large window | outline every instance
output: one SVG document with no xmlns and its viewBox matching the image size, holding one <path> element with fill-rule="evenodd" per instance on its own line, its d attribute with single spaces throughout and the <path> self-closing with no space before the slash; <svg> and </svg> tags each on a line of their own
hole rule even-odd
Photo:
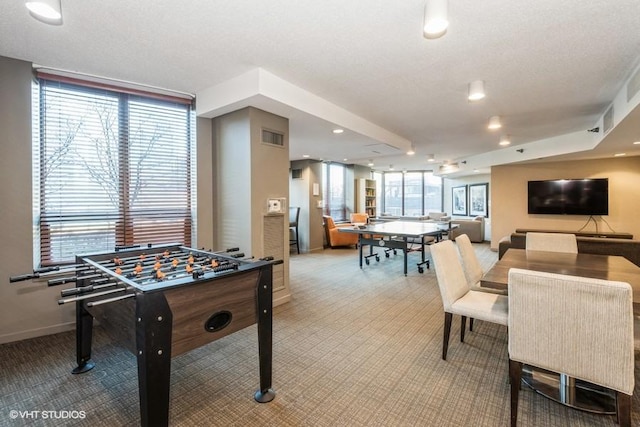
<svg viewBox="0 0 640 427">
<path fill-rule="evenodd" d="M 433 175 L 431 172 L 384 172 L 382 177 L 384 192 L 383 208 L 382 212 L 391 215 L 418 216 L 424 215 L 434 211 L 442 211 L 442 178 Z"/>
<path fill-rule="evenodd" d="M 117 246 L 141 244 L 178 243 L 190 245 L 194 228 L 195 196 L 194 163 L 195 117 L 189 101 L 157 99 L 136 94 L 40 78 L 34 86 L 34 160 L 35 184 L 36 246 L 42 266 L 73 261 L 75 254 L 98 251 L 111 251 Z"/>
<path fill-rule="evenodd" d="M 324 215 L 330 216 L 336 221 L 346 220 L 346 196 L 345 192 L 346 170 L 344 165 L 337 163 L 323 163 L 323 183 L 324 205 L 323 211 Z"/>
</svg>

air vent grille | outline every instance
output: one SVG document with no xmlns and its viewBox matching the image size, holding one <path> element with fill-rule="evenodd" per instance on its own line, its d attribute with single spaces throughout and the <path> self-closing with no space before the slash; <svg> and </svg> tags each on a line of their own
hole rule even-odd
<svg viewBox="0 0 640 427">
<path fill-rule="evenodd" d="M 284 134 L 271 131 L 266 129 L 262 129 L 262 143 L 282 147 L 284 146 Z"/>
</svg>

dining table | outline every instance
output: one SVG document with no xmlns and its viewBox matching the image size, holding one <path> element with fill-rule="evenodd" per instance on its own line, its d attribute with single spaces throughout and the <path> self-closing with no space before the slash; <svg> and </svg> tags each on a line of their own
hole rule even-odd
<svg viewBox="0 0 640 427">
<path fill-rule="evenodd" d="M 496 289 L 508 290 L 508 276 L 510 268 L 514 268 L 615 281 L 625 282 L 631 285 L 633 292 L 633 303 L 634 317 L 640 316 L 640 267 L 621 256 L 579 253 L 567 253 L 510 248 L 481 278 L 480 286 Z M 615 393 L 608 389 L 558 373 L 525 366 L 523 373 L 523 382 L 537 392 L 564 405 L 590 412 L 606 414 L 616 414 Z"/>
</svg>

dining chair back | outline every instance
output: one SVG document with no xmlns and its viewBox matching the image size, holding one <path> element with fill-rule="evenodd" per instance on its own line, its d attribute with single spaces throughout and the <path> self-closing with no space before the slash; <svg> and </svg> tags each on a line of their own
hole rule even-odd
<svg viewBox="0 0 640 427">
<path fill-rule="evenodd" d="M 469 285 L 477 285 L 480 281 L 484 273 L 481 265 L 478 259 L 474 248 L 469 238 L 466 234 L 461 234 L 455 238 L 455 241 L 462 260 L 463 265 L 466 278 Z"/>
<path fill-rule="evenodd" d="M 467 317 L 473 318 L 503 325 L 507 325 L 508 311 L 508 301 L 506 296 L 490 293 L 475 291 L 470 288 L 464 273 L 464 270 L 452 240 L 445 240 L 431 246 L 431 254 L 435 269 L 445 314 L 443 334 L 443 344 L 442 359 L 446 360 L 453 314 L 461 315 L 460 341 L 463 343 Z"/>
<path fill-rule="evenodd" d="M 509 319 L 508 323 L 510 384 L 511 390 L 511 425 L 515 426 L 517 421 L 518 397 L 523 364 L 541 368 L 614 390 L 617 395 L 617 414 L 620 425 L 630 426 L 631 398 L 634 387 L 634 353 L 632 287 L 627 283 L 517 269 L 510 269 L 508 283 Z"/>
<path fill-rule="evenodd" d="M 578 253 L 576 234 L 558 233 L 528 232 L 526 234 L 526 250 L 532 250 L 569 253 Z"/>
</svg>

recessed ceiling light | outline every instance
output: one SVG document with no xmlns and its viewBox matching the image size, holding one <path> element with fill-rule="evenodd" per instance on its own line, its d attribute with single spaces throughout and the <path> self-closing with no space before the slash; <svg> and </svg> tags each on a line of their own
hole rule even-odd
<svg viewBox="0 0 640 427">
<path fill-rule="evenodd" d="M 632 143 L 635 145 L 640 145 L 640 141 L 636 141 Z"/>
<path fill-rule="evenodd" d="M 340 128 L 336 128 L 335 130 L 334 128 L 332 132 L 335 134 L 340 134 L 344 132 L 344 130 Z"/>
<path fill-rule="evenodd" d="M 503 135 L 500 139 L 499 145 L 504 146 L 510 145 L 511 141 L 510 142 L 510 137 L 507 135 Z"/>
<path fill-rule="evenodd" d="M 343 158 L 343 162 L 344 160 L 345 162 L 349 159 L 347 158 Z"/>
<path fill-rule="evenodd" d="M 615 153 L 614 156 L 617 157 L 625 156 L 627 154 L 625 153 Z"/>
<path fill-rule="evenodd" d="M 446 33 L 449 23 L 448 18 L 448 7 L 447 0 L 427 0 L 425 7 L 425 12 L 423 26 L 423 35 L 425 38 L 432 39 L 438 38 L 442 36 Z"/>
<path fill-rule="evenodd" d="M 468 100 L 473 101 L 481 100 L 485 97 L 484 84 L 483 80 L 479 80 L 469 83 L 469 89 Z"/>
<path fill-rule="evenodd" d="M 500 129 L 502 126 L 499 116 L 492 116 L 491 118 L 490 116 L 489 122 L 487 127 L 489 130 L 493 130 Z"/>
<path fill-rule="evenodd" d="M 54 25 L 61 25 L 62 23 L 61 7 L 60 0 L 27 0 L 25 4 L 29 11 L 30 15 L 42 22 Z"/>
</svg>

